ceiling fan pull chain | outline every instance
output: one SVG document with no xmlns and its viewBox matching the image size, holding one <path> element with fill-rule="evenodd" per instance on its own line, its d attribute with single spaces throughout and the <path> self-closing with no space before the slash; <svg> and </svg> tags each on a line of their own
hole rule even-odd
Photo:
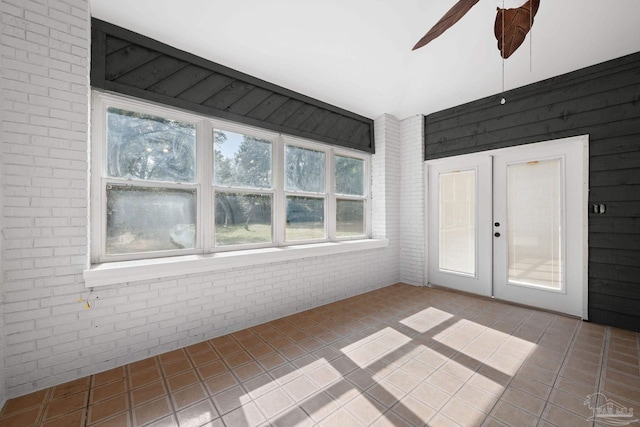
<svg viewBox="0 0 640 427">
<path fill-rule="evenodd" d="M 532 71 L 532 48 L 533 32 L 532 23 L 533 25 L 532 5 L 532 0 L 529 0 L 529 10 L 530 20 L 529 24 L 530 38 L 530 74 Z"/>
<path fill-rule="evenodd" d="M 505 89 L 505 65 L 504 50 L 505 46 L 504 39 L 504 13 L 505 5 L 504 0 L 502 0 L 502 7 L 503 11 L 501 15 L 501 23 L 502 27 L 501 38 L 502 43 L 501 44 L 501 49 L 502 71 L 502 96 L 500 102 L 503 106 L 506 102 L 504 95 Z"/>
</svg>

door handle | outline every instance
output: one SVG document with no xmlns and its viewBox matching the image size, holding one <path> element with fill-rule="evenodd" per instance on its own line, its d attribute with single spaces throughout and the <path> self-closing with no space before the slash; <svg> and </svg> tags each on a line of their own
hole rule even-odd
<svg viewBox="0 0 640 427">
<path fill-rule="evenodd" d="M 499 232 L 495 232 L 497 233 L 494 233 L 495 238 L 496 237 L 500 237 L 500 233 Z"/>
</svg>

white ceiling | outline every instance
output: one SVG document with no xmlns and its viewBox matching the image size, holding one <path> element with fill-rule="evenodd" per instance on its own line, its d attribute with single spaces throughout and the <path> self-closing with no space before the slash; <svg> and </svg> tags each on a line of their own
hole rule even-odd
<svg viewBox="0 0 640 427">
<path fill-rule="evenodd" d="M 481 0 L 456 24 L 441 36 L 419 50 L 411 51 L 413 46 L 458 0 L 90 0 L 92 16 L 136 32 L 234 69 L 371 118 L 387 113 L 402 118 L 418 114 L 427 114 L 501 92 L 503 87 L 508 90 L 628 54 L 640 51 L 640 0 L 541 0 L 531 36 L 504 64 L 499 54 L 493 32 L 496 8 L 504 0 Z M 505 0 L 505 7 L 515 7 L 519 0 Z"/>
</svg>

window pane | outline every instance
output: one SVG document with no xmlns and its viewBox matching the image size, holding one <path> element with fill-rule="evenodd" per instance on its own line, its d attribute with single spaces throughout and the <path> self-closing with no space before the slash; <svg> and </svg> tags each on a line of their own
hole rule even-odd
<svg viewBox="0 0 640 427">
<path fill-rule="evenodd" d="M 214 130 L 214 184 L 224 186 L 233 186 L 259 188 L 271 188 L 271 172 L 272 146 L 270 141 L 228 131 Z"/>
<path fill-rule="evenodd" d="M 365 215 L 365 205 L 364 201 L 343 200 L 338 199 L 336 202 L 337 204 L 337 210 L 336 219 L 337 217 L 336 232 L 338 237 L 360 236 L 365 234 L 365 223 L 364 219 Z"/>
<path fill-rule="evenodd" d="M 294 146 L 287 145 L 285 149 L 285 166 L 286 170 L 285 189 L 291 191 L 324 192 L 324 181 L 325 177 L 324 170 L 325 154 L 321 152 Z"/>
<path fill-rule="evenodd" d="M 216 192 L 215 197 L 215 241 L 218 246 L 272 242 L 272 196 L 268 195 L 233 193 Z"/>
<path fill-rule="evenodd" d="M 562 288 L 561 224 L 561 159 L 508 165 L 508 199 L 507 203 L 508 221 L 508 260 L 509 282 L 558 289 Z"/>
<path fill-rule="evenodd" d="M 286 241 L 298 240 L 321 239 L 325 238 L 324 219 L 324 199 L 318 198 L 291 196 L 287 196 L 286 201 Z"/>
<path fill-rule="evenodd" d="M 440 246 L 439 257 L 439 269 L 466 274 L 475 275 L 476 267 L 476 174 L 474 170 L 469 171 L 446 173 L 440 175 L 440 195 L 439 242 Z"/>
<path fill-rule="evenodd" d="M 106 253 L 111 255 L 125 253 L 133 253 L 194 248 L 196 243 L 196 192 L 191 190 L 114 186 L 107 188 L 107 232 Z"/>
<path fill-rule="evenodd" d="M 335 156 L 335 173 L 336 193 L 340 194 L 357 195 L 364 195 L 364 160 L 339 156 Z"/>
<path fill-rule="evenodd" d="M 196 135 L 196 127 L 192 124 L 110 107 L 107 110 L 107 174 L 111 177 L 129 179 L 192 183 L 195 181 Z"/>
</svg>

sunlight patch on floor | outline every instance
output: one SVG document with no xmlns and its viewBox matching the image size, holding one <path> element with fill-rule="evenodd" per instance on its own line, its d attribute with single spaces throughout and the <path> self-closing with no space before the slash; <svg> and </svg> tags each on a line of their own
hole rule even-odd
<svg viewBox="0 0 640 427">
<path fill-rule="evenodd" d="M 400 323 L 411 328 L 420 333 L 424 333 L 438 325 L 454 317 L 453 315 L 445 311 L 432 307 L 427 308 L 407 317 L 400 321 Z"/>
</svg>

